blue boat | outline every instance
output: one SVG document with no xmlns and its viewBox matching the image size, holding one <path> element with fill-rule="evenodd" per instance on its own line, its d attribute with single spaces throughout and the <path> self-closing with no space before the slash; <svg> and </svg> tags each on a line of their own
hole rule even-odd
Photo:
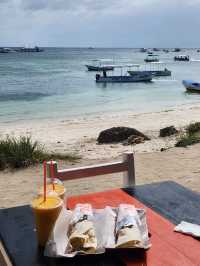
<svg viewBox="0 0 200 266">
<path fill-rule="evenodd" d="M 200 93 L 200 82 L 196 82 L 191 80 L 183 80 L 182 82 L 184 86 L 188 92 Z"/>
</svg>

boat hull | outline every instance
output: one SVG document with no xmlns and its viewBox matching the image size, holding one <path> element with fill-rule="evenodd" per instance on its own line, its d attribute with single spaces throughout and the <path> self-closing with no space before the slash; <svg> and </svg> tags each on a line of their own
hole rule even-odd
<svg viewBox="0 0 200 266">
<path fill-rule="evenodd" d="M 141 77 L 137 76 L 139 77 L 127 76 L 107 76 L 109 77 L 96 76 L 96 82 L 99 83 L 126 83 L 143 82 L 150 82 L 152 80 L 152 76 L 150 75 L 148 75 L 144 77 Z"/>
<path fill-rule="evenodd" d="M 200 83 L 198 82 L 193 81 L 183 80 L 183 82 L 182 82 L 184 86 L 185 87 L 187 92 L 198 93 L 200 93 Z"/>
<path fill-rule="evenodd" d="M 144 61 L 148 63 L 153 62 L 159 62 L 159 59 L 144 59 Z"/>
<path fill-rule="evenodd" d="M 188 57 L 176 57 L 175 55 L 174 60 L 175 61 L 182 61 L 185 62 L 183 61 L 189 62 L 190 60 L 190 58 Z"/>
<path fill-rule="evenodd" d="M 128 71 L 128 73 L 132 76 L 133 76 L 140 73 L 145 73 L 150 74 L 155 77 L 155 76 L 159 77 L 157 76 L 171 76 L 171 71 L 167 70 L 162 70 L 164 71 L 158 70 L 160 71 Z"/>
<path fill-rule="evenodd" d="M 86 65 L 86 66 L 89 72 L 90 71 L 110 71 L 114 70 L 114 67 L 110 66 L 98 66 Z"/>
</svg>

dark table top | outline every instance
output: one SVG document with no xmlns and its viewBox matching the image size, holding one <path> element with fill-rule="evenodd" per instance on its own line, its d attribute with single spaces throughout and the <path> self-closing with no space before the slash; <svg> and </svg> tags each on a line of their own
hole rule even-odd
<svg viewBox="0 0 200 266">
<path fill-rule="evenodd" d="M 6 209 L 0 209 L 0 238 L 14 266 L 44 266 L 48 265 L 53 266 L 58 265 L 71 265 L 84 266 L 88 265 L 107 266 L 124 265 L 119 256 L 115 255 L 114 257 L 112 253 L 98 256 L 84 257 L 83 256 L 76 259 L 51 259 L 45 258 L 42 254 L 42 250 L 38 250 L 36 236 L 34 229 L 34 221 L 32 212 L 29 206 L 23 206 Z M 174 182 L 167 182 L 157 183 L 138 186 L 134 188 L 124 189 L 128 194 L 134 197 L 166 218 L 175 224 L 176 224 L 183 220 L 190 222 L 200 224 L 200 194 L 191 191 L 181 186 Z"/>
</svg>

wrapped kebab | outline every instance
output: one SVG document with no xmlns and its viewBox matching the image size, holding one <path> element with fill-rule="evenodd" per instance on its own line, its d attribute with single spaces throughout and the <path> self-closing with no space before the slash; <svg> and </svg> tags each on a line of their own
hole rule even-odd
<svg viewBox="0 0 200 266">
<path fill-rule="evenodd" d="M 82 251 L 88 253 L 94 253 L 96 252 L 97 244 L 97 240 L 95 232 L 95 230 L 93 222 L 93 213 L 92 208 L 90 204 L 77 204 L 73 212 L 72 217 L 70 224 L 70 228 L 68 233 L 69 241 L 68 247 L 72 252 L 77 251 Z"/>
<path fill-rule="evenodd" d="M 139 229 L 138 224 L 140 224 L 140 220 L 137 211 L 133 205 L 125 204 L 120 204 L 119 206 L 117 218 L 116 227 L 116 248 L 131 248 L 139 246 L 141 244 L 142 238 L 141 233 Z"/>
</svg>

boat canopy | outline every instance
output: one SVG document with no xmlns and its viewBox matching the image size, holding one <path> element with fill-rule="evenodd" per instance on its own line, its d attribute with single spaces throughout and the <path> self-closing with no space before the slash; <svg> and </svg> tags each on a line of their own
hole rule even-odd
<svg viewBox="0 0 200 266">
<path fill-rule="evenodd" d="M 138 67 L 141 65 L 137 64 L 122 64 L 120 65 L 110 65 L 113 66 L 115 68 L 121 68 L 134 67 Z"/>
<path fill-rule="evenodd" d="M 146 55 L 149 57 L 153 56 L 151 57 L 158 57 L 159 55 L 151 53 L 151 54 Z"/>
<path fill-rule="evenodd" d="M 97 59 L 94 61 L 107 62 L 111 62 L 115 60 L 111 59 L 105 59 L 101 58 L 103 59 Z"/>
<path fill-rule="evenodd" d="M 165 62 L 160 61 L 158 62 L 152 62 L 149 64 L 159 64 L 157 65 L 161 64 L 165 64 Z"/>
<path fill-rule="evenodd" d="M 180 56 L 180 58 L 184 57 L 188 57 L 188 55 L 178 55 L 175 57 L 179 58 Z"/>
</svg>

